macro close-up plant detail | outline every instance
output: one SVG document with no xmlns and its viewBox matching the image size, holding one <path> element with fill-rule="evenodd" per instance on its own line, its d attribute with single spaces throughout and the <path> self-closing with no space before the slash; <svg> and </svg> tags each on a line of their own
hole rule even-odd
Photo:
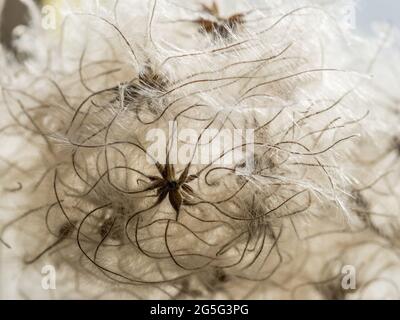
<svg viewBox="0 0 400 320">
<path fill-rule="evenodd" d="M 0 195 L 0 252 L 4 298 L 35 299 L 400 299 L 400 199 L 399 66 L 398 29 L 387 24 L 379 24 L 374 35 L 361 35 L 349 23 L 349 9 L 356 9 L 356 1 L 282 0 L 215 1 L 195 0 L 18 1 L 26 12 L 26 22 L 12 29 L 9 43 L 0 46 L 0 119 Z M 56 290 L 44 290 L 42 278 L 47 267 L 55 272 Z"/>
</svg>

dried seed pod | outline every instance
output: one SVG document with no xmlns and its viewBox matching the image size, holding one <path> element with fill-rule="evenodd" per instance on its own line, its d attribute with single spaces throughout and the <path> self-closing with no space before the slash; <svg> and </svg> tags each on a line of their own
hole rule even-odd
<svg viewBox="0 0 400 320">
<path fill-rule="evenodd" d="M 201 31 L 209 34 L 216 38 L 228 39 L 231 35 L 235 33 L 238 29 L 244 22 L 243 17 L 244 19 L 244 14 L 235 14 L 230 16 L 226 18 L 221 17 L 219 11 L 218 5 L 214 1 L 211 6 L 202 5 L 203 11 L 210 15 L 210 19 L 202 18 L 196 19 L 195 23 L 199 25 Z"/>
</svg>

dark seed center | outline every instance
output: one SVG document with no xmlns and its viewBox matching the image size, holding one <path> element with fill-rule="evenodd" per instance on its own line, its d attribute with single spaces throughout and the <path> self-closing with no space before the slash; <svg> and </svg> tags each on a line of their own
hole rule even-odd
<svg viewBox="0 0 400 320">
<path fill-rule="evenodd" d="M 176 181 L 168 181 L 168 184 L 167 185 L 169 190 L 174 190 L 178 189 L 178 182 Z"/>
</svg>

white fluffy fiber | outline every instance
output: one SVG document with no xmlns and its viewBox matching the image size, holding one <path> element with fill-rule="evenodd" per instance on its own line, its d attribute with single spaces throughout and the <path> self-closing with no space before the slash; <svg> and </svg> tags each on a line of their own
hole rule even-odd
<svg viewBox="0 0 400 320">
<path fill-rule="evenodd" d="M 386 27 L 376 39 L 362 39 L 345 25 L 344 9 L 355 4 L 348 1 L 217 1 L 221 17 L 243 14 L 239 23 L 229 31 L 225 25 L 211 32 L 200 30 L 199 19 L 215 19 L 202 6 L 204 1 L 132 0 L 109 1 L 96 9 L 96 0 L 71 9 L 63 1 L 58 8 L 59 29 L 52 31 L 42 29 L 40 10 L 26 0 L 32 18 L 30 26 L 15 39 L 19 61 L 1 48 L 1 162 L 2 250 L 7 256 L 6 270 L 10 270 L 11 261 L 19 258 L 18 280 L 12 284 L 21 294 L 35 298 L 50 297 L 40 286 L 41 268 L 47 264 L 55 265 L 57 272 L 57 290 L 50 292 L 52 298 L 243 298 L 332 299 L 399 298 L 399 159 L 400 155 L 398 73 L 399 52 L 395 49 L 396 31 Z M 170 120 L 177 120 L 178 125 L 200 131 L 208 124 L 214 128 L 255 129 L 254 171 L 241 172 L 242 158 L 232 165 L 191 165 L 189 174 L 202 173 L 190 183 L 194 193 L 179 209 L 179 219 L 168 198 L 155 206 L 156 196 L 129 193 L 151 183 L 142 177 L 159 175 L 155 166 L 148 163 L 138 145 L 147 148 L 146 133 L 155 128 L 167 129 Z M 346 290 L 341 287 L 344 266 L 353 266 L 356 271 L 356 289 Z M 179 177 L 185 166 L 179 165 L 175 168 Z M 33 259 L 49 246 L 49 251 L 38 259 Z"/>
</svg>

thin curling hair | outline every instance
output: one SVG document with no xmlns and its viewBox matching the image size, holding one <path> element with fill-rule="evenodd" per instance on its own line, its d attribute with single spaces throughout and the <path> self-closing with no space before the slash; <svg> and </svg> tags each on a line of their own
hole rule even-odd
<svg viewBox="0 0 400 320">
<path fill-rule="evenodd" d="M 96 6 L 97 1 L 82 1 L 74 6 L 67 1 L 49 2 L 41 8 L 29 0 L 20 1 L 29 9 L 29 25 L 13 35 L 14 54 L 4 47 L 0 47 L 1 128 L 0 249 L 3 278 L 16 274 L 9 286 L 10 295 L 26 298 L 77 299 L 400 299 L 400 115 L 398 30 L 384 25 L 370 38 L 360 36 L 347 23 L 346 9 L 355 7 L 354 1 L 340 0 L 257 1 L 203 0 L 110 0 Z M 43 268 L 51 266 L 57 274 L 57 290 L 42 290 Z M 48 27 L 53 12 L 55 28 Z"/>
</svg>

